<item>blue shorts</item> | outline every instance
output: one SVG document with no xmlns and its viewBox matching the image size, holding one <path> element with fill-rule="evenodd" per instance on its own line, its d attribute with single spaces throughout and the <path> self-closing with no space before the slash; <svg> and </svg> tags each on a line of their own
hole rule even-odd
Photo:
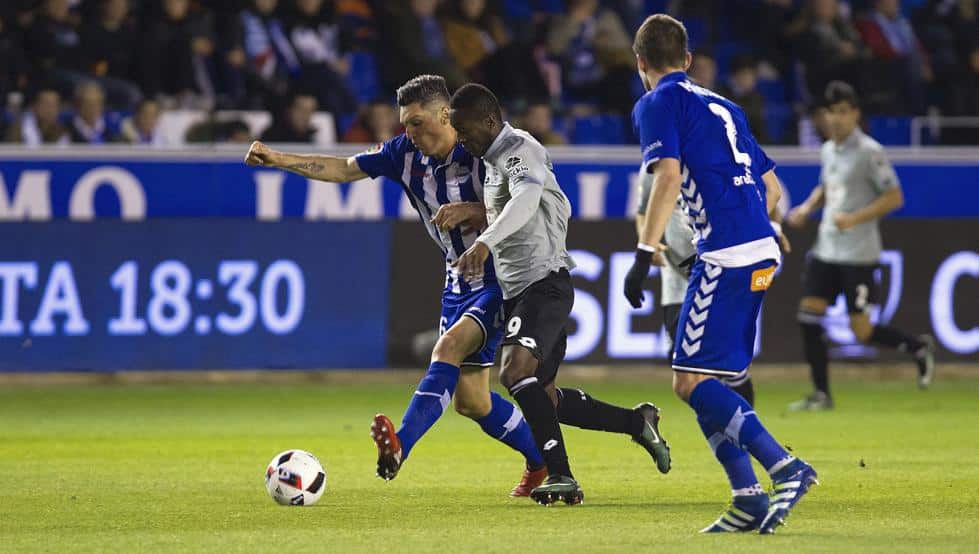
<svg viewBox="0 0 979 554">
<path fill-rule="evenodd" d="M 743 267 L 725 269 L 698 259 L 693 267 L 684 303 L 681 309 L 677 329 L 678 333 L 672 366 L 675 371 L 705 374 L 727 379 L 739 377 L 747 371 L 753 358 L 757 319 L 765 292 L 774 278 L 777 263 L 773 260 L 767 260 Z"/>
<path fill-rule="evenodd" d="M 464 317 L 470 317 L 479 325 L 483 332 L 483 341 L 481 347 L 463 361 L 462 366 L 473 366 L 488 367 L 493 365 L 496 352 L 503 334 L 503 299 L 502 292 L 498 284 L 492 283 L 479 290 L 467 293 L 459 294 L 447 291 L 443 293 L 439 332 L 440 336 Z"/>
</svg>

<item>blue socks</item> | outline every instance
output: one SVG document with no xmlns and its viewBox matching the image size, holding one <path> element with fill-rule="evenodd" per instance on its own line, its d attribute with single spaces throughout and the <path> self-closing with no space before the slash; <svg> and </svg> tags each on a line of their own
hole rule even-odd
<svg viewBox="0 0 979 554">
<path fill-rule="evenodd" d="M 442 362 L 432 362 L 426 375 L 420 382 L 414 395 L 403 417 L 401 427 L 397 433 L 402 445 L 402 461 L 406 460 L 411 449 L 420 438 L 438 419 L 449 405 L 459 379 L 460 371 L 458 367 Z"/>
<path fill-rule="evenodd" d="M 404 414 L 400 428 L 397 433 L 402 445 L 402 461 L 406 460 L 414 445 L 434 424 L 448 407 L 459 379 L 460 369 L 446 362 L 432 362 L 426 375 L 420 382 L 415 393 Z M 491 391 L 491 412 L 477 421 L 484 432 L 523 454 L 530 468 L 537 468 L 544 465 L 544 460 L 537 446 L 530 428 L 520 411 L 511 403 L 495 392 Z"/>
<path fill-rule="evenodd" d="M 512 404 L 494 391 L 490 392 L 492 407 L 490 413 L 476 421 L 486 434 L 500 441 L 523 454 L 529 468 L 536 469 L 544 465 L 544 460 L 537 446 L 530 427 L 519 410 Z"/>
<path fill-rule="evenodd" d="M 696 385 L 689 399 L 689 403 L 696 413 L 705 432 L 718 433 L 724 436 L 738 447 L 745 449 L 769 471 L 779 463 L 792 457 L 766 430 L 751 407 L 743 398 L 716 379 L 708 379 Z"/>
<path fill-rule="evenodd" d="M 702 418 L 698 417 L 698 422 L 715 455 L 727 474 L 734 496 L 744 496 L 764 493 L 756 477 L 749 457 L 747 453 L 733 444 L 726 436 L 711 429 Z"/>
</svg>

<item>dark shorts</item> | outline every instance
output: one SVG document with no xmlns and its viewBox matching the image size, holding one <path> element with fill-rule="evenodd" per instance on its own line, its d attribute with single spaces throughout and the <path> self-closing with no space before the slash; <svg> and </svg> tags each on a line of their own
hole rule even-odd
<svg viewBox="0 0 979 554">
<path fill-rule="evenodd" d="M 849 314 L 868 313 L 870 306 L 876 304 L 878 296 L 877 286 L 874 274 L 879 264 L 868 264 L 864 265 L 831 263 L 822 261 L 810 255 L 803 278 L 803 296 L 822 298 L 832 305 L 839 294 L 844 294 Z"/>
<path fill-rule="evenodd" d="M 538 360 L 538 368 L 535 375 L 541 385 L 547 385 L 555 380 L 560 363 L 563 361 L 567 344 L 567 335 L 566 328 L 574 301 L 574 290 L 569 271 L 563 270 L 549 273 L 548 276 L 531 285 L 517 296 L 504 301 L 505 322 L 503 345 L 520 345 L 531 351 Z"/>
</svg>

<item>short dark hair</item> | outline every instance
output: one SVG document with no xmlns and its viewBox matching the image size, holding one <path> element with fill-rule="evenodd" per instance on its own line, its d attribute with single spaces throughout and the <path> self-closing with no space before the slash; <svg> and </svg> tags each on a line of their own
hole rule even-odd
<svg viewBox="0 0 979 554">
<path fill-rule="evenodd" d="M 655 14 L 646 18 L 638 30 L 634 39 L 633 48 L 634 53 L 655 69 L 661 71 L 667 68 L 684 67 L 688 48 L 688 39 L 686 30 L 682 22 L 666 14 Z"/>
<path fill-rule="evenodd" d="M 450 101 L 450 108 L 464 113 L 466 118 L 483 119 L 491 116 L 496 122 L 502 122 L 502 111 L 497 97 L 486 87 L 480 84 L 470 83 L 459 88 L 452 97 Z"/>
<path fill-rule="evenodd" d="M 844 102 L 849 104 L 854 108 L 860 108 L 859 99 L 854 87 L 847 83 L 842 81 L 832 81 L 827 84 L 824 94 L 824 105 L 828 107 L 838 103 Z"/>
<path fill-rule="evenodd" d="M 397 102 L 399 106 L 404 107 L 417 102 L 426 105 L 433 101 L 439 101 L 448 102 L 450 97 L 447 85 L 444 77 L 436 75 L 425 74 L 414 77 L 397 89 Z"/>
</svg>

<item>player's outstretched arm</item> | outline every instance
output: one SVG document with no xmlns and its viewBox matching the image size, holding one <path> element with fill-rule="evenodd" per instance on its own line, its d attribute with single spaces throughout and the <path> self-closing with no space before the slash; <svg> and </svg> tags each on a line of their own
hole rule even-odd
<svg viewBox="0 0 979 554">
<path fill-rule="evenodd" d="M 802 228 L 812 213 L 820 208 L 824 205 L 825 197 L 825 190 L 823 185 L 819 184 L 813 190 L 804 202 L 791 210 L 786 216 L 786 220 L 789 225 L 796 228 Z"/>
<path fill-rule="evenodd" d="M 245 163 L 250 166 L 273 167 L 290 171 L 306 177 L 318 180 L 333 182 L 347 182 L 367 177 L 366 173 L 362 171 L 355 157 L 344 158 L 333 156 L 312 154 L 308 155 L 287 153 L 275 150 L 260 141 L 254 141 L 250 147 L 245 157 Z"/>
</svg>

